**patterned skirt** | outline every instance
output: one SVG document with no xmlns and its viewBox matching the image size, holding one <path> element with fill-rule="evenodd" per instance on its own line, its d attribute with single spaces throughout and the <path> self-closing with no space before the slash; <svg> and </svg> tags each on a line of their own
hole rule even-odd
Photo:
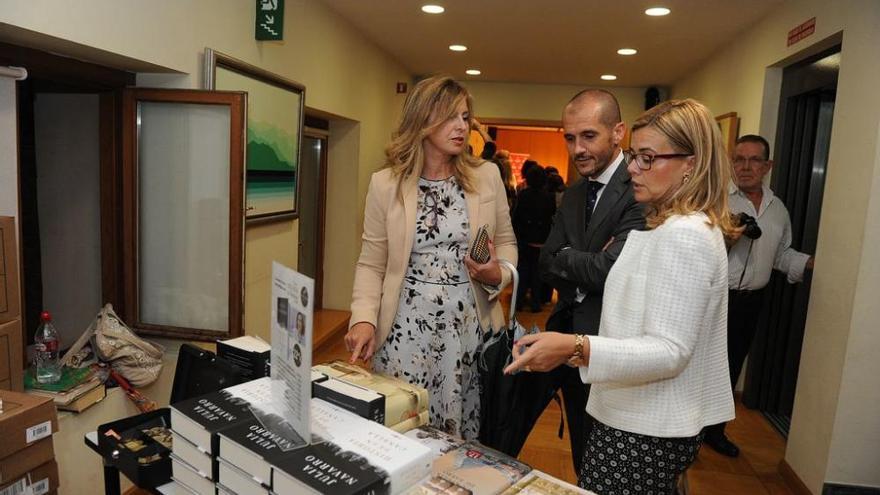
<svg viewBox="0 0 880 495">
<path fill-rule="evenodd" d="M 397 316 L 388 337 L 373 358 L 373 369 L 391 375 L 427 389 L 429 396 L 430 425 L 468 440 L 478 438 L 480 422 L 480 385 L 477 359 L 481 342 L 481 333 L 470 283 L 440 284 L 421 281 L 407 276 L 402 287 Z"/>
<path fill-rule="evenodd" d="M 640 494 L 674 494 L 679 477 L 695 459 L 702 443 L 702 433 L 694 437 L 664 438 L 635 434 L 616 429 L 596 421 L 589 436 L 579 477 L 579 485 L 600 495 L 613 494 L 617 495 Z"/>
</svg>

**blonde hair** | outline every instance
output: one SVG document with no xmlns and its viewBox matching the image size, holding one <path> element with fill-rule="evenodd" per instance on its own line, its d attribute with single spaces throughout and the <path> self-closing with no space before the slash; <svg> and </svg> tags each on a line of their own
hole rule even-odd
<svg viewBox="0 0 880 495">
<path fill-rule="evenodd" d="M 671 215 L 686 215 L 697 212 L 706 213 L 710 225 L 717 226 L 728 239 L 736 228 L 731 217 L 728 204 L 728 189 L 732 175 L 732 168 L 721 138 L 719 129 L 714 118 L 706 106 L 693 99 L 668 100 L 645 112 L 635 120 L 632 128 L 633 132 L 639 129 L 649 127 L 665 136 L 676 151 L 693 154 L 694 165 L 688 179 L 649 208 L 646 221 L 648 228 L 655 228 L 664 223 Z"/>
<path fill-rule="evenodd" d="M 419 81 L 405 100 L 402 116 L 398 127 L 385 151 L 386 157 L 385 166 L 391 168 L 400 185 L 408 179 L 421 175 L 424 162 L 423 142 L 425 138 L 455 114 L 457 108 L 462 101 L 466 102 L 468 113 L 472 115 L 473 104 L 471 96 L 465 88 L 449 76 L 437 75 Z M 471 192 L 475 190 L 474 179 L 471 169 L 481 162 L 465 151 L 453 158 L 454 174 L 460 186 L 466 191 Z"/>
</svg>

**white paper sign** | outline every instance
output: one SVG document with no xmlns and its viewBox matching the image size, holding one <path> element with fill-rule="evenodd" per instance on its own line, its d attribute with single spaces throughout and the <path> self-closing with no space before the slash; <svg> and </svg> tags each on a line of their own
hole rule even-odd
<svg viewBox="0 0 880 495">
<path fill-rule="evenodd" d="M 308 440 L 310 436 L 310 413 L 313 318 L 314 280 L 273 261 L 271 312 L 271 377 L 273 381 L 280 380 L 286 385 L 285 398 L 280 403 L 284 410 L 283 415 L 302 438 Z"/>
</svg>

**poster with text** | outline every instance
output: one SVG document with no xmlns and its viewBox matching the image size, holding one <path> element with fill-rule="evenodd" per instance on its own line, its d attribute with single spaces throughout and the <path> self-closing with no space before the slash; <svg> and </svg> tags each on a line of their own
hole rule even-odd
<svg viewBox="0 0 880 495">
<path fill-rule="evenodd" d="M 312 347 L 313 321 L 314 280 L 278 263 L 273 261 L 272 274 L 271 307 L 271 377 L 273 382 L 278 381 L 283 382 L 284 397 L 282 401 L 278 401 L 283 408 L 285 417 L 303 439 L 310 439 L 310 417 Z"/>
</svg>

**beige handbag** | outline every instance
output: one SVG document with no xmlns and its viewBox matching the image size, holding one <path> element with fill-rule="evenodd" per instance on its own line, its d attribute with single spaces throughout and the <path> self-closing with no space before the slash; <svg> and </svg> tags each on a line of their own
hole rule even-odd
<svg viewBox="0 0 880 495">
<path fill-rule="evenodd" d="M 110 303 L 103 307 L 87 330 L 78 340 L 61 361 L 66 363 L 90 338 L 93 350 L 98 359 L 109 363 L 112 369 L 121 375 L 134 387 L 143 387 L 155 381 L 161 372 L 164 347 L 142 339 L 126 326 L 114 311 Z"/>
</svg>

